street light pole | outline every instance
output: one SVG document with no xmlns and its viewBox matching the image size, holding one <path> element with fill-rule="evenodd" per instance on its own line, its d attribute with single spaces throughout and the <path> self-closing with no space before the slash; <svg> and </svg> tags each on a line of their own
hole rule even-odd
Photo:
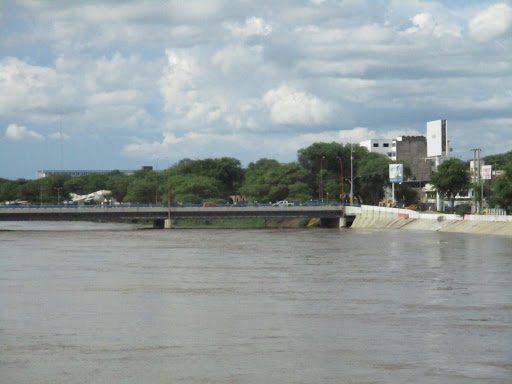
<svg viewBox="0 0 512 384">
<path fill-rule="evenodd" d="M 158 173 L 157 175 L 158 169 L 158 163 L 159 159 L 157 156 L 156 163 L 156 170 L 155 168 L 156 176 L 156 182 L 155 199 L 155 205 L 158 204 Z"/>
<path fill-rule="evenodd" d="M 323 156 L 321 160 L 320 177 L 320 187 L 321 201 L 323 204 L 323 195 L 324 197 L 323 188 L 323 161 L 325 158 L 325 156 Z"/>
<path fill-rule="evenodd" d="M 340 176 L 341 188 L 341 192 L 340 199 L 341 197 L 341 202 L 344 203 L 344 193 L 343 176 L 343 166 L 341 157 L 338 156 L 335 158 L 339 159 L 340 163 Z"/>
<path fill-rule="evenodd" d="M 353 201 L 353 152 L 352 143 L 351 143 L 350 147 L 350 151 L 351 169 L 351 181 L 350 198 L 350 202 L 352 205 Z"/>
<path fill-rule="evenodd" d="M 62 187 L 56 187 L 56 188 L 58 192 L 58 205 L 60 205 L 60 189 L 62 189 Z"/>
</svg>

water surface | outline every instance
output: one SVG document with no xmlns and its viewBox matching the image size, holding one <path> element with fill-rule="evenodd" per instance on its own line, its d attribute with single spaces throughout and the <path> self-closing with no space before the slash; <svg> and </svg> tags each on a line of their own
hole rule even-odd
<svg viewBox="0 0 512 384">
<path fill-rule="evenodd" d="M 136 230 L 133 226 L 51 223 L 11 224 L 1 223 L 1 227 L 18 229 L 0 232 L 0 382 L 13 383 L 456 383 L 511 383 L 512 371 L 512 239 L 500 237 L 405 231 L 313 230 Z"/>
</svg>

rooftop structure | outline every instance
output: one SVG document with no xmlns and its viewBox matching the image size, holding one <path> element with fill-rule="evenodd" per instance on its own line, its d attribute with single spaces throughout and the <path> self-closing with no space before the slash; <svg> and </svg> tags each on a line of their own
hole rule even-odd
<svg viewBox="0 0 512 384">
<path fill-rule="evenodd" d="M 360 146 L 367 148 L 369 152 L 375 152 L 386 156 L 392 160 L 396 160 L 396 140 L 392 139 L 369 139 L 371 140 L 366 140 L 359 143 Z"/>
<path fill-rule="evenodd" d="M 107 174 L 112 172 L 115 170 L 37 170 L 37 179 L 44 178 L 49 176 L 60 175 L 73 176 L 71 177 L 85 176 L 94 173 Z M 132 175 L 134 172 L 134 170 L 118 170 L 122 173 L 128 175 Z"/>
</svg>

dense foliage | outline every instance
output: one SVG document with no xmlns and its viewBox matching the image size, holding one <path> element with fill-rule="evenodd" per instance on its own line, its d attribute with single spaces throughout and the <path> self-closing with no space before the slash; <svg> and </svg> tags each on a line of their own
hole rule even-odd
<svg viewBox="0 0 512 384">
<path fill-rule="evenodd" d="M 438 166 L 437 171 L 431 174 L 431 182 L 441 194 L 451 200 L 452 212 L 455 206 L 455 198 L 458 193 L 468 189 L 470 186 L 469 174 L 465 163 L 458 159 L 453 158 L 445 161 L 440 165 Z"/>
<path fill-rule="evenodd" d="M 105 174 L 96 173 L 81 177 L 53 176 L 35 180 L 20 179 L 16 180 L 0 179 L 0 202 L 20 200 L 35 203 L 55 204 L 69 199 L 69 193 L 86 194 L 103 189 L 112 190 L 112 196 L 116 201 L 123 202 L 152 204 L 156 203 L 163 204 L 168 201 L 199 204 L 208 201 L 219 203 L 231 202 L 231 197 L 236 195 L 248 201 L 265 203 L 286 200 L 293 202 L 303 202 L 311 200 L 325 201 L 349 201 L 352 182 L 354 202 L 376 205 L 384 196 L 384 188 L 389 187 L 388 168 L 390 161 L 384 156 L 369 152 L 366 148 L 356 145 L 318 142 L 298 151 L 297 162 L 284 164 L 272 159 L 261 159 L 243 168 L 239 160 L 227 157 L 215 159 L 184 159 L 165 170 L 159 172 L 139 170 L 130 175 L 115 171 Z M 469 188 L 466 165 L 458 160 L 452 159 L 444 162 L 432 176 L 432 182 L 443 193 L 452 198 L 460 191 Z M 505 173 L 496 183 L 494 194 L 487 188 L 485 192 L 490 196 L 491 205 L 512 209 L 512 152 L 485 158 L 487 163 L 494 160 Z M 415 204 L 419 201 L 416 192 L 406 184 L 395 184 L 396 199 L 406 205 Z M 404 163 L 404 176 L 406 180 L 410 172 L 410 167 Z"/>
<path fill-rule="evenodd" d="M 512 159 L 510 159 L 507 164 L 503 165 L 504 174 L 496 181 L 494 194 L 490 202 L 497 206 L 504 208 L 509 212 L 512 212 Z"/>
</svg>

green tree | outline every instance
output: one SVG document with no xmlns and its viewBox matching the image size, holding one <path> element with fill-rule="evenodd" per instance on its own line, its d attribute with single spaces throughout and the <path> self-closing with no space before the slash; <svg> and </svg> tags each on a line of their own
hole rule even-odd
<svg viewBox="0 0 512 384">
<path fill-rule="evenodd" d="M 107 187 L 106 189 L 112 191 L 111 197 L 115 199 L 115 200 L 119 202 L 123 202 L 127 193 L 129 184 L 131 179 L 130 176 L 124 174 L 119 171 L 113 171 L 107 175 L 106 183 Z"/>
<path fill-rule="evenodd" d="M 157 185 L 156 181 L 149 181 L 144 178 L 134 178 L 130 183 L 127 188 L 127 192 L 124 198 L 124 201 L 127 202 L 145 204 L 151 204 L 155 203 Z"/>
<path fill-rule="evenodd" d="M 490 155 L 483 158 L 483 160 L 485 163 L 493 166 L 493 169 L 504 169 L 505 166 L 512 161 L 512 151 L 502 154 Z"/>
<path fill-rule="evenodd" d="M 385 194 L 384 186 L 389 185 L 389 165 L 391 162 L 388 158 L 383 155 L 375 153 L 363 153 L 364 157 L 364 161 L 358 170 L 359 174 L 358 175 L 359 184 L 358 193 L 365 204 L 376 205 L 381 201 Z"/>
<path fill-rule="evenodd" d="M 492 205 L 498 205 L 508 211 L 508 212 L 512 212 L 512 159 L 503 167 L 504 174 L 497 179 L 495 186 L 494 195 L 492 199 Z"/>
<path fill-rule="evenodd" d="M 321 199 L 321 185 L 322 183 L 325 198 L 328 191 L 331 200 L 337 199 L 341 196 L 342 184 L 341 176 L 343 173 L 343 189 L 347 195 L 350 189 L 350 174 L 351 158 L 350 160 L 351 144 L 344 145 L 336 142 L 327 143 L 323 142 L 318 142 L 298 151 L 298 163 L 305 169 L 311 173 L 310 180 L 310 187 L 312 190 L 312 196 Z M 367 150 L 356 145 L 352 148 L 354 152 L 354 156 L 353 167 L 356 175 L 362 152 Z"/>
<path fill-rule="evenodd" d="M 460 192 L 469 188 L 470 186 L 469 176 L 466 167 L 465 163 L 458 159 L 448 159 L 438 166 L 437 171 L 431 174 L 431 182 L 440 194 L 450 199 L 453 213 L 454 211 L 455 196 Z"/>
<path fill-rule="evenodd" d="M 171 168 L 171 176 L 178 175 L 192 178 L 199 177 L 206 177 L 216 180 L 215 184 L 218 189 L 216 197 L 226 201 L 230 195 L 237 194 L 244 179 L 244 171 L 239 160 L 226 157 L 218 159 L 205 159 L 199 160 L 183 159 Z M 195 196 L 201 196 L 205 197 L 205 193 Z M 165 179 L 162 184 L 166 185 Z"/>
<path fill-rule="evenodd" d="M 21 190 L 20 183 L 17 181 L 7 180 L 1 184 L 0 187 L 0 202 L 11 201 L 15 200 L 20 198 L 21 194 Z"/>
<path fill-rule="evenodd" d="M 225 202 L 225 198 L 223 197 L 222 186 L 222 182 L 212 177 L 200 176 L 195 176 L 193 177 L 186 177 L 172 189 L 173 193 L 172 195 L 174 199 L 186 203 L 199 204 L 206 201 L 219 202 Z"/>
<path fill-rule="evenodd" d="M 280 200 L 300 201 L 309 200 L 311 197 L 311 174 L 299 164 L 295 163 L 281 164 L 275 160 L 267 159 L 261 159 L 254 163 L 250 163 L 245 173 L 245 180 L 240 190 L 243 195 L 249 200 L 263 202 L 272 202 Z"/>
</svg>

